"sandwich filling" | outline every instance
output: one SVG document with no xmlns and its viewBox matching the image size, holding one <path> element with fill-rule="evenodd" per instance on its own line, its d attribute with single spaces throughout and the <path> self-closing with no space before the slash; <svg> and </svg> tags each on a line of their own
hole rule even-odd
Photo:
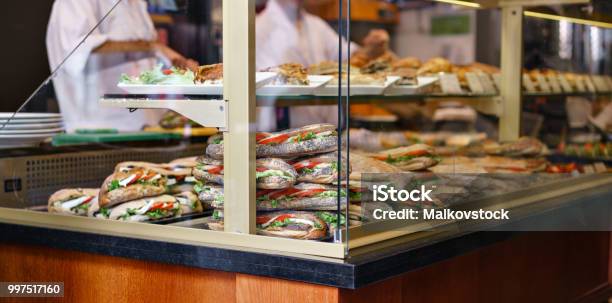
<svg viewBox="0 0 612 303">
<path fill-rule="evenodd" d="M 161 174 L 153 172 L 149 172 L 145 171 L 144 173 L 137 173 L 131 174 L 127 177 L 118 180 L 116 179 L 111 181 L 108 190 L 109 192 L 120 188 L 124 188 L 130 185 L 135 184 L 147 185 L 158 186 L 159 182 L 162 178 Z"/>
<path fill-rule="evenodd" d="M 311 220 L 303 218 L 299 218 L 295 215 L 291 214 L 283 214 L 272 217 L 264 216 L 257 217 L 256 222 L 258 228 L 265 229 L 283 229 L 299 231 L 309 231 L 311 228 L 320 229 L 324 228 L 318 222 Z"/>
<path fill-rule="evenodd" d="M 257 202 L 270 201 L 273 207 L 276 207 L 279 203 L 304 198 L 323 198 L 338 197 L 338 191 L 324 188 L 300 189 L 293 187 L 288 189 L 276 190 L 261 190 L 257 192 Z M 346 196 L 346 192 L 341 189 L 340 194 L 341 198 Z"/>
<path fill-rule="evenodd" d="M 177 201 L 181 205 L 190 207 L 192 209 L 196 209 L 198 205 L 197 206 L 197 201 L 192 201 L 188 198 L 184 196 L 179 195 L 175 196 L 175 197 Z"/>
<path fill-rule="evenodd" d="M 126 213 L 118 218 L 121 220 L 140 221 L 152 220 L 174 216 L 177 214 L 180 208 L 180 203 L 162 202 L 158 202 L 154 200 L 148 200 L 145 205 L 138 208 L 131 209 L 127 209 Z"/>
<path fill-rule="evenodd" d="M 334 136 L 338 135 L 336 131 L 327 131 L 316 133 L 318 132 L 309 131 L 311 132 L 305 132 L 295 135 L 291 136 L 285 133 L 278 134 L 265 137 L 257 141 L 257 144 L 264 145 L 274 145 L 286 143 L 300 143 L 306 141 L 325 138 Z"/>
<path fill-rule="evenodd" d="M 79 213 L 83 212 L 87 212 L 90 206 L 90 202 L 95 198 L 95 196 L 81 195 L 73 195 L 62 201 L 53 202 L 55 206 L 67 211 L 71 211 Z"/>
<path fill-rule="evenodd" d="M 312 159 L 313 160 L 305 160 L 294 164 L 293 166 L 299 174 L 316 175 L 316 176 L 321 175 L 330 175 L 334 174 L 338 172 L 338 168 L 337 161 L 325 162 L 320 161 Z"/>
<path fill-rule="evenodd" d="M 268 169 L 264 167 L 257 167 L 256 170 L 256 180 L 259 180 L 258 181 L 262 178 L 264 178 L 274 176 L 280 177 L 287 180 L 293 180 L 294 176 L 290 173 L 286 171 L 279 170 L 273 169 Z"/>
</svg>

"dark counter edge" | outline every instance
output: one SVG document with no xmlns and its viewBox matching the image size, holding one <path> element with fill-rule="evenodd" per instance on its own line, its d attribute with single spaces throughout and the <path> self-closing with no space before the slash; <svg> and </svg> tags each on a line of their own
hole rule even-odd
<svg viewBox="0 0 612 303">
<path fill-rule="evenodd" d="M 524 232 L 522 231 L 473 231 L 418 246 L 408 244 L 393 247 L 349 258 L 343 262 L 333 262 L 288 256 L 221 248 L 181 244 L 53 229 L 0 223 L 0 243 L 9 243 L 47 246 L 54 248 L 177 265 L 230 272 L 249 274 L 304 282 L 342 288 L 355 289 L 411 271 L 503 241 Z M 563 197 L 569 202 L 561 207 L 529 217 L 525 220 L 540 220 L 544 217 L 551 216 L 577 205 L 597 199 L 601 201 L 612 201 L 612 191 L 603 189 L 586 195 Z"/>
</svg>

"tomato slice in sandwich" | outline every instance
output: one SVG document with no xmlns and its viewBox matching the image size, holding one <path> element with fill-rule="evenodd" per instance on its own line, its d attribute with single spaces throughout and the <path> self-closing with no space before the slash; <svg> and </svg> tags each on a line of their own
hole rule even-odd
<svg viewBox="0 0 612 303">
<path fill-rule="evenodd" d="M 157 174 L 154 172 L 150 172 L 142 179 L 147 180 L 148 180 L 156 176 Z"/>
<path fill-rule="evenodd" d="M 223 172 L 224 167 L 222 166 L 216 166 L 214 167 L 209 169 L 206 171 L 210 174 L 221 174 L 222 170 Z"/>
<path fill-rule="evenodd" d="M 284 215 L 280 215 L 274 218 L 270 216 L 258 216 L 256 219 L 256 224 L 261 225 L 265 224 L 269 222 L 271 223 L 274 222 L 282 222 L 289 218 L 293 218 L 296 217 L 292 214 L 282 214 Z M 273 219 L 273 221 L 271 222 L 269 221 Z"/>
<path fill-rule="evenodd" d="M 272 193 L 269 196 L 270 199 L 277 199 L 288 196 L 291 196 L 298 192 L 302 191 L 302 190 L 294 188 L 289 188 L 287 189 L 279 190 Z"/>
<path fill-rule="evenodd" d="M 285 142 L 289 137 L 289 135 L 285 134 L 280 134 L 278 135 L 270 136 L 258 141 L 259 142 L 256 143 L 265 145 L 272 144 L 280 144 Z"/>
<path fill-rule="evenodd" d="M 172 209 L 172 204 L 170 203 L 160 202 L 158 202 L 151 206 L 150 211 L 159 210 L 157 209 L 166 210 Z"/>
<path fill-rule="evenodd" d="M 270 136 L 269 134 L 265 133 L 257 133 L 256 136 L 256 141 L 258 142 Z"/>
<path fill-rule="evenodd" d="M 278 190 L 270 189 L 262 189 L 257 191 L 256 196 L 257 198 L 262 197 L 269 194 L 270 193 L 277 191 Z"/>
<path fill-rule="evenodd" d="M 311 197 L 316 195 L 328 191 L 325 189 L 309 189 L 305 190 L 302 190 L 291 195 L 293 197 L 302 198 L 307 197 Z"/>
</svg>

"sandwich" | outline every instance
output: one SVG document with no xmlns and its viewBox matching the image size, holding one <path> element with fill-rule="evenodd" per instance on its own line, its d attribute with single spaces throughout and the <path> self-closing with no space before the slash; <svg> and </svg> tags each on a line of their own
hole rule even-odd
<svg viewBox="0 0 612 303">
<path fill-rule="evenodd" d="M 208 65 L 199 67 L 196 73 L 195 78 L 195 84 L 218 84 L 222 83 L 223 77 L 223 63 Z"/>
<path fill-rule="evenodd" d="M 297 173 L 293 167 L 281 159 L 271 158 L 257 160 L 256 177 L 257 187 L 265 189 L 280 189 L 292 186 L 296 181 Z M 217 160 L 207 157 L 199 157 L 197 162 L 201 163 L 193 169 L 193 174 L 196 179 L 204 183 L 213 183 L 223 185 L 223 178 L 224 168 L 222 160 Z"/>
<path fill-rule="evenodd" d="M 410 146 L 397 148 L 380 152 L 373 155 L 374 158 L 378 160 L 384 161 L 397 167 L 404 171 L 415 171 L 424 170 L 435 165 L 441 161 L 435 153 L 433 148 L 424 144 L 415 144 Z"/>
<path fill-rule="evenodd" d="M 295 184 L 298 174 L 292 165 L 289 164 L 283 160 L 275 158 L 267 158 L 263 159 L 258 159 L 256 163 L 256 180 L 257 188 L 264 189 L 282 189 L 290 187 Z"/>
<path fill-rule="evenodd" d="M 256 138 L 257 145 L 256 150 L 257 157 L 290 158 L 314 154 L 331 152 L 337 150 L 337 136 L 336 126 L 331 124 L 316 124 L 274 133 L 257 133 Z M 223 144 L 223 139 L 221 135 L 217 135 L 209 138 L 206 151 L 206 155 L 211 158 L 217 160 L 222 160 L 224 151 Z"/>
<path fill-rule="evenodd" d="M 219 134 L 209 137 L 209 138 L 207 142 L 206 155 L 211 158 L 217 160 L 223 160 L 224 149 L 223 144 L 223 134 Z"/>
<path fill-rule="evenodd" d="M 167 190 L 169 194 L 178 194 L 184 192 L 194 192 L 194 186 L 197 182 L 196 178 L 192 174 L 192 170 L 197 164 L 196 157 L 190 157 L 188 158 L 183 158 L 174 160 L 169 163 L 164 165 L 166 177 L 168 178 L 167 183 Z"/>
<path fill-rule="evenodd" d="M 329 124 L 316 124 L 272 134 L 264 134 L 260 135 L 257 141 L 256 153 L 258 157 L 266 157 L 293 158 L 306 155 L 329 152 L 337 150 L 338 136 L 335 125 Z"/>
<path fill-rule="evenodd" d="M 368 157 L 362 154 L 356 153 L 351 153 L 350 158 L 351 169 L 351 173 L 349 177 L 349 180 L 360 181 L 363 173 L 369 173 L 376 174 L 374 173 L 387 174 L 400 173 L 403 171 L 395 166 L 383 161 Z"/>
<path fill-rule="evenodd" d="M 202 204 L 199 200 L 197 195 L 190 191 L 177 194 L 173 195 L 179 203 L 181 210 L 181 214 L 199 213 L 203 212 L 203 208 Z"/>
<path fill-rule="evenodd" d="M 308 69 L 308 73 L 312 75 L 327 75 L 336 76 L 336 78 L 339 73 L 339 65 L 337 62 L 331 61 L 323 61 L 319 63 L 311 65 Z M 343 65 L 343 72 L 346 72 L 346 70 Z"/>
<path fill-rule="evenodd" d="M 161 196 L 145 198 L 121 204 L 113 208 L 110 213 L 109 218 L 110 220 L 117 220 L 139 222 L 143 222 L 181 216 L 181 206 L 175 197 L 168 195 L 161 195 Z"/>
<path fill-rule="evenodd" d="M 172 161 L 167 164 L 167 166 L 174 168 L 191 168 L 195 167 L 198 163 L 197 161 L 197 157 L 187 157 L 185 158 L 179 158 Z"/>
<path fill-rule="evenodd" d="M 223 173 L 224 171 L 223 160 L 216 160 L 206 156 L 202 156 L 197 158 L 198 165 L 193 168 L 192 173 L 196 180 L 206 183 L 213 183 L 223 185 Z"/>
<path fill-rule="evenodd" d="M 205 229 L 207 229 L 215 231 L 224 231 L 224 225 L 223 210 L 219 209 L 215 209 L 212 215 L 205 224 Z"/>
<path fill-rule="evenodd" d="M 258 234 L 268 236 L 298 239 L 313 240 L 320 240 L 326 237 L 328 228 L 326 223 L 314 214 L 309 212 L 303 212 L 293 211 L 291 212 L 281 212 L 258 215 L 256 219 Z"/>
<path fill-rule="evenodd" d="M 48 212 L 53 213 L 57 213 L 81 216 L 86 216 L 93 202 L 97 204 L 99 189 L 89 189 L 87 188 L 83 189 L 79 188 L 77 189 L 65 189 L 58 191 L 51 195 L 48 201 Z"/>
<path fill-rule="evenodd" d="M 339 193 L 337 187 L 318 184 L 302 183 L 293 187 L 279 190 L 258 190 L 256 203 L 257 203 L 257 211 L 293 210 L 337 210 L 338 206 L 338 194 L 341 197 L 346 197 L 346 191 L 342 189 Z M 346 208 L 346 199 L 340 199 L 341 208 Z"/>
<path fill-rule="evenodd" d="M 99 197 L 99 205 L 106 208 L 128 201 L 161 195 L 166 192 L 167 178 L 155 169 L 139 168 L 129 169 L 130 170 L 116 172 L 109 176 L 104 182 L 100 190 Z"/>
<path fill-rule="evenodd" d="M 360 71 L 363 74 L 383 74 L 391 70 L 391 63 L 385 60 L 373 60 L 361 68 Z"/>
<path fill-rule="evenodd" d="M 392 67 L 394 70 L 399 69 L 406 68 L 417 69 L 421 67 L 422 63 L 418 58 L 414 57 L 407 57 L 395 61 L 392 63 Z"/>
<path fill-rule="evenodd" d="M 310 83 L 308 76 L 307 69 L 302 65 L 298 63 L 286 63 L 276 67 L 270 68 L 265 71 L 276 72 L 277 76 L 273 79 L 272 84 L 275 85 L 309 85 Z"/>
<path fill-rule="evenodd" d="M 510 157 L 533 157 L 540 156 L 547 153 L 547 148 L 542 142 L 535 138 L 529 137 L 522 137 L 518 140 L 513 142 L 506 143 L 501 145 L 491 145 L 486 148 L 487 153 L 492 154 L 500 155 Z"/>
<path fill-rule="evenodd" d="M 208 208 L 221 209 L 224 207 L 224 189 L 222 186 L 208 185 L 197 184 L 195 187 L 195 190 L 198 195 L 198 199 Z"/>
<path fill-rule="evenodd" d="M 417 75 L 427 75 L 441 73 L 448 73 L 452 72 L 453 65 L 446 59 L 437 57 L 439 58 L 433 58 L 421 65 L 417 71 Z"/>
<path fill-rule="evenodd" d="M 345 179 L 347 168 L 350 172 L 350 168 L 344 157 L 342 157 L 342 169 L 343 173 L 339 175 L 339 171 L 337 154 L 336 152 L 301 160 L 293 164 L 294 167 L 298 174 L 297 182 L 305 182 L 323 184 L 330 184 L 338 180 L 338 177 Z"/>
<path fill-rule="evenodd" d="M 321 211 L 314 214 L 320 219 L 325 222 L 328 228 L 328 236 L 333 237 L 338 228 L 343 229 L 346 225 L 346 216 L 343 214 L 337 215 L 337 212 L 333 212 Z"/>
<path fill-rule="evenodd" d="M 95 199 L 91 201 L 87 212 L 87 216 L 89 217 L 103 219 L 108 219 L 110 214 L 110 208 L 104 207 L 100 207 L 99 204 L 99 200 L 97 195 L 96 199 Z"/>
<path fill-rule="evenodd" d="M 134 169 L 145 169 L 161 171 L 165 171 L 167 169 L 161 164 L 147 162 L 135 161 L 124 161 L 126 162 L 121 162 L 116 165 L 114 171 L 115 172 L 127 172 Z"/>
</svg>

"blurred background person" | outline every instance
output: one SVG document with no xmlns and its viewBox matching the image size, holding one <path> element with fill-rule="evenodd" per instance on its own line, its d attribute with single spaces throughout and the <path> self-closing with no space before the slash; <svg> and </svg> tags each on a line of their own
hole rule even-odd
<svg viewBox="0 0 612 303">
<path fill-rule="evenodd" d="M 69 133 L 79 129 L 106 129 L 111 128 L 123 131 L 131 131 L 140 130 L 143 126 L 156 124 L 162 112 L 151 110 L 141 110 L 131 113 L 123 109 L 102 108 L 97 101 L 103 94 L 121 93 L 116 87 L 119 78 L 122 73 L 135 74 L 154 68 L 159 61 L 169 65 L 195 69 L 198 63 L 183 56 L 166 46 L 156 42 L 157 38 L 156 31 L 147 10 L 147 3 L 142 0 L 68 0 L 56 0 L 53 6 L 47 30 L 46 42 L 50 67 L 52 71 L 57 69 L 75 47 L 79 47 L 57 73 L 53 81 L 60 109 Z M 80 46 L 78 45 L 86 36 L 109 11 L 108 16 Z"/>
</svg>

